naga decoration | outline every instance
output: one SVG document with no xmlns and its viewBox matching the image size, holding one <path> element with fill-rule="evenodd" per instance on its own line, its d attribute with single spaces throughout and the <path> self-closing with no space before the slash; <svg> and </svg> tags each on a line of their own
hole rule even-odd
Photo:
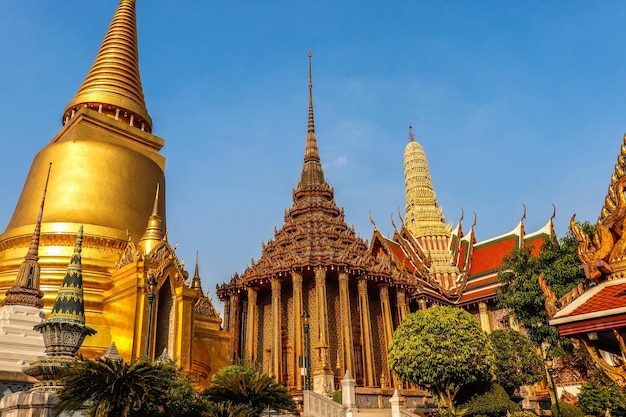
<svg viewBox="0 0 626 417">
<path fill-rule="evenodd" d="M 573 233 L 579 244 L 578 254 L 588 279 L 595 282 L 600 282 L 603 275 L 608 275 L 614 272 L 612 264 L 624 260 L 626 253 L 626 235 L 624 235 L 624 224 L 626 212 L 626 196 L 624 192 L 626 185 L 626 176 L 618 176 L 614 173 L 601 215 L 596 225 L 596 231 L 593 237 L 588 236 L 582 229 L 575 220 L 575 215 L 571 218 L 570 225 Z M 616 166 L 616 173 L 623 174 L 623 169 L 620 164 L 624 158 L 620 154 L 619 162 Z M 621 150 L 624 152 L 624 145 Z"/>
</svg>

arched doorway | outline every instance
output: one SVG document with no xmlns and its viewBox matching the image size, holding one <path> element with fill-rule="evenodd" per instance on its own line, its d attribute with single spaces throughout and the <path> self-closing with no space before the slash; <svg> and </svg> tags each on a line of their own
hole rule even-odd
<svg viewBox="0 0 626 417">
<path fill-rule="evenodd" d="M 156 333 L 155 331 L 155 357 L 159 357 L 166 348 L 170 357 L 174 349 L 173 342 L 175 339 L 174 331 L 175 333 L 175 310 L 174 306 L 175 302 L 170 280 L 169 275 L 163 283 L 158 293 L 157 304 Z"/>
</svg>

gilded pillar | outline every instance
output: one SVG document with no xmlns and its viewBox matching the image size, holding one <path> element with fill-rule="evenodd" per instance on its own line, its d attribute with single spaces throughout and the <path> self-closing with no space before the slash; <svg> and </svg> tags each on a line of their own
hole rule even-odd
<svg viewBox="0 0 626 417">
<path fill-rule="evenodd" d="M 239 356 L 239 347 L 241 330 L 240 327 L 240 318 L 241 314 L 240 309 L 240 297 L 239 293 L 232 293 L 230 296 L 230 318 L 231 330 L 233 334 L 230 346 L 229 359 L 231 364 L 236 363 Z"/>
<path fill-rule="evenodd" d="M 488 308 L 486 303 L 484 302 L 479 302 L 478 304 L 479 310 L 479 314 L 481 327 L 485 332 L 490 333 L 491 331 L 491 327 Z"/>
<path fill-rule="evenodd" d="M 390 303 L 389 300 L 389 285 L 385 283 L 379 285 L 379 291 L 381 306 L 381 310 L 383 322 L 384 335 L 385 339 L 385 348 L 384 352 L 386 353 L 388 349 L 392 342 L 393 334 L 393 326 Z M 391 375 L 389 371 L 388 366 L 386 366 L 382 374 L 386 377 L 386 381 L 391 381 Z M 392 382 L 391 387 L 395 386 Z"/>
<path fill-rule="evenodd" d="M 272 348 L 271 352 L 272 357 L 271 362 L 272 363 L 270 375 L 275 377 L 278 382 L 282 382 L 282 373 L 281 369 L 282 361 L 282 340 L 281 307 L 281 283 L 280 279 L 272 279 L 271 283 L 272 301 L 271 299 L 272 317 Z"/>
<path fill-rule="evenodd" d="M 406 296 L 404 288 L 398 288 L 396 292 L 397 304 L 397 311 L 398 323 L 401 323 L 406 317 L 409 313 L 407 304 L 406 303 Z"/>
<path fill-rule="evenodd" d="M 293 300 L 294 332 L 294 356 L 295 356 L 293 373 L 296 386 L 296 390 L 300 391 L 303 389 L 302 378 L 300 374 L 300 360 L 304 361 L 303 346 L 303 328 L 302 317 L 303 313 L 302 292 L 302 274 L 295 271 L 291 273 L 293 289 Z"/>
<path fill-rule="evenodd" d="M 315 392 L 325 395 L 331 394 L 334 390 L 334 375 L 330 368 L 328 326 L 328 309 L 326 285 L 326 268 L 320 267 L 315 269 L 316 295 L 317 318 L 318 332 L 318 345 L 319 355 L 313 376 L 314 384 L 313 388 Z"/>
<path fill-rule="evenodd" d="M 373 355 L 373 343 L 371 325 L 370 312 L 367 288 L 367 279 L 360 279 L 358 282 L 358 295 L 360 316 L 362 347 L 363 351 L 364 385 L 367 386 L 375 386 L 375 373 Z"/>
<path fill-rule="evenodd" d="M 342 336 L 343 342 L 343 351 L 344 369 L 342 369 L 342 376 L 346 370 L 349 371 L 350 375 L 354 375 L 352 330 L 352 326 L 349 293 L 349 278 L 347 272 L 340 272 L 338 277 L 339 285 L 340 307 Z M 337 364 L 338 367 L 341 364 Z"/>
<path fill-rule="evenodd" d="M 255 287 L 248 287 L 247 291 L 248 295 L 248 306 L 246 337 L 246 358 L 251 366 L 253 366 L 256 360 L 257 334 L 257 324 L 258 320 L 257 316 L 258 312 L 257 299 L 257 295 L 258 289 Z"/>
</svg>

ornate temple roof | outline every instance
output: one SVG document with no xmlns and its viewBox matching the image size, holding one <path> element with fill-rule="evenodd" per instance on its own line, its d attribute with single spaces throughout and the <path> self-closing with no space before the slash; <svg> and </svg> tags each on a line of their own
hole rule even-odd
<svg viewBox="0 0 626 417">
<path fill-rule="evenodd" d="M 130 124 L 148 132 L 152 131 L 152 121 L 145 104 L 139 70 L 138 47 L 136 25 L 135 0 L 121 0 L 95 60 L 89 72 L 75 96 L 66 106 L 63 117 L 63 124 L 72 116 L 72 112 L 83 106 L 89 107 L 108 114 L 118 119 L 128 120 Z"/>
<path fill-rule="evenodd" d="M 348 227 L 345 221 L 343 209 L 339 208 L 334 199 L 334 191 L 325 180 L 318 150 L 314 124 L 312 85 L 311 55 L 309 52 L 309 102 L 308 125 L 303 165 L 300 180 L 293 192 L 293 206 L 285 212 L 285 221 L 283 226 L 274 232 L 274 238 L 262 246 L 262 254 L 260 259 L 249 266 L 240 278 L 234 278 L 231 284 L 247 284 L 275 277 L 286 276 L 292 271 L 318 267 L 349 271 L 355 275 L 388 277 L 384 267 L 376 262 L 369 252 L 367 243 L 355 234 L 354 227 Z"/>
</svg>

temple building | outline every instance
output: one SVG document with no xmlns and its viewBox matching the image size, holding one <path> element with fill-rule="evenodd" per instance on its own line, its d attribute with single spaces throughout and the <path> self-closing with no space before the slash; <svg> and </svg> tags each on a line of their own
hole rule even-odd
<svg viewBox="0 0 626 417">
<path fill-rule="evenodd" d="M 525 211 L 518 225 L 508 233 L 479 242 L 475 236 L 476 216 L 468 234 L 464 233 L 462 225 L 463 215 L 455 228 L 446 223 L 442 208 L 438 204 L 431 177 L 428 162 L 423 148 L 415 139 L 412 127 L 409 127 L 409 140 L 404 153 L 404 169 L 406 204 L 406 214 L 404 219 L 400 216 L 401 226 L 399 231 L 393 221 L 394 232 L 391 238 L 385 237 L 374 223 L 371 251 L 376 258 L 387 257 L 391 265 L 393 279 L 409 283 L 409 304 L 411 311 L 435 305 L 445 305 L 465 308 L 477 318 L 485 331 L 516 326 L 506 310 L 496 308 L 496 289 L 501 285 L 496 277 L 505 256 L 516 248 L 527 248 L 537 255 L 546 237 L 554 235 L 553 221 L 555 212 L 543 228 L 527 234 L 524 225 Z"/>
<path fill-rule="evenodd" d="M 464 234 L 460 222 L 456 229 L 447 224 L 436 199 L 424 150 L 414 139 L 412 128 L 405 153 L 406 217 L 391 238 L 384 237 L 375 224 L 371 244 L 354 235 L 354 228 L 346 225 L 343 212 L 334 201 L 334 192 L 325 179 L 320 160 L 314 124 L 311 71 L 309 66 L 309 114 L 302 172 L 293 194 L 293 206 L 285 212 L 284 224 L 263 247 L 260 259 L 219 287 L 217 293 L 224 304 L 224 327 L 234 335 L 229 348 L 229 361 L 246 360 L 274 376 L 296 395 L 309 385 L 318 393 L 329 393 L 339 388 L 338 381 L 347 372 L 356 378 L 357 386 L 369 393 L 399 386 L 387 366 L 387 351 L 395 329 L 409 312 L 435 305 L 448 305 L 466 309 L 474 314 L 486 331 L 516 326 L 505 310 L 496 308 L 497 272 L 505 255 L 515 248 L 526 247 L 537 253 L 546 237 L 554 234 L 552 217 L 541 230 L 526 235 L 522 218 L 517 227 L 509 233 L 481 242 L 476 242 L 473 224 L 468 234 Z"/>
<path fill-rule="evenodd" d="M 588 236 L 576 222 L 573 215 L 570 225 L 579 244 L 578 252 L 586 280 L 559 300 L 551 289 L 543 283 L 543 289 L 547 299 L 546 308 L 551 318 L 550 324 L 557 326 L 561 336 L 577 339 L 585 346 L 594 362 L 610 377 L 622 387 L 626 387 L 626 313 L 626 236 L 624 229 L 626 218 L 626 134 L 615 167 L 593 236 Z"/>
<path fill-rule="evenodd" d="M 167 240 L 165 206 L 165 158 L 159 153 L 165 141 L 152 133 L 153 122 L 146 108 L 139 71 L 135 0 L 121 0 L 92 66 L 79 89 L 62 112 L 60 131 L 35 156 L 12 217 L 0 238 L 0 303 L 30 305 L 41 290 L 44 311 L 50 312 L 56 293 L 65 275 L 65 268 L 74 251 L 75 231 L 84 224 L 82 243 L 82 266 L 85 318 L 98 333 L 87 336 L 79 353 L 91 358 L 102 356 L 113 341 L 125 361 L 145 354 L 154 357 L 167 350 L 199 385 L 206 385 L 209 376 L 225 364 L 229 335 L 221 330 L 221 318 L 201 286 L 197 262 L 194 276 L 190 277 Z M 31 279 L 32 296 L 17 303 L 12 289 L 23 274 L 21 267 L 30 248 L 34 228 L 38 226 L 38 288 Z M 37 217 L 41 194 L 48 177 L 46 207 L 38 222 Z"/>
</svg>

